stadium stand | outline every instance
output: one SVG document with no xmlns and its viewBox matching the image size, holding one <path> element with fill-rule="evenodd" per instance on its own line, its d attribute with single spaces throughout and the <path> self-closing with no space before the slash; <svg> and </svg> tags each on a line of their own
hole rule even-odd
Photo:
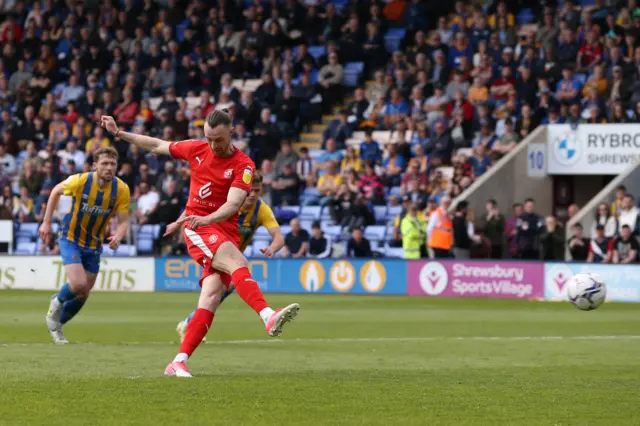
<svg viewBox="0 0 640 426">
<path fill-rule="evenodd" d="M 394 219 L 404 215 L 409 202 L 417 203 L 425 219 L 445 195 L 456 197 L 512 150 L 539 125 L 553 123 L 638 123 L 640 13 L 633 1 L 420 1 L 234 1 L 206 2 L 195 0 L 169 3 L 131 1 L 78 4 L 53 1 L 36 8 L 23 1 L 5 1 L 0 32 L 0 124 L 2 128 L 0 218 L 15 221 L 15 253 L 55 253 L 55 242 L 37 243 L 37 229 L 51 188 L 71 174 L 91 169 L 91 152 L 102 146 L 116 146 L 122 159 L 118 175 L 131 187 L 135 222 L 128 243 L 111 255 L 161 254 L 179 250 L 181 241 L 161 239 L 163 225 L 176 219 L 181 210 L 162 206 L 185 203 L 190 174 L 186 165 L 136 150 L 104 133 L 96 124 L 101 114 L 113 114 L 119 123 L 135 131 L 170 140 L 203 138 L 202 125 L 209 111 L 229 107 L 235 118 L 234 144 L 250 154 L 266 178 L 265 200 L 273 205 L 281 224 L 298 216 L 307 230 L 316 219 L 333 242 L 344 241 L 352 227 L 360 227 L 383 255 L 403 256 L 394 236 Z M 267 236 L 260 232 L 246 254 L 257 255 Z M 484 221 L 473 244 L 491 237 Z M 293 177 L 286 174 L 286 165 L 294 165 Z"/>
</svg>

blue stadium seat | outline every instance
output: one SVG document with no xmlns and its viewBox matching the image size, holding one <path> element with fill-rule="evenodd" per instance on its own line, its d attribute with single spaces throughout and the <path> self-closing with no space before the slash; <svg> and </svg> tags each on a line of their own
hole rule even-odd
<svg viewBox="0 0 640 426">
<path fill-rule="evenodd" d="M 317 60 L 322 56 L 326 54 L 326 46 L 310 46 L 308 49 L 309 54 Z"/>
<path fill-rule="evenodd" d="M 285 236 L 289 233 L 291 232 L 291 227 L 288 225 L 284 225 L 280 227 L 282 235 Z"/>
<path fill-rule="evenodd" d="M 137 251 L 135 245 L 131 244 L 121 244 L 115 252 L 115 256 L 128 257 L 134 257 L 137 255 Z"/>
<path fill-rule="evenodd" d="M 139 228 L 138 235 L 139 238 L 145 236 L 147 236 L 153 239 L 158 239 L 160 235 L 160 225 L 156 225 L 146 224 L 147 225 L 143 225 Z"/>
<path fill-rule="evenodd" d="M 256 231 L 254 235 L 254 238 L 259 239 L 269 239 L 270 237 L 267 229 L 263 227 L 259 227 Z"/>
<path fill-rule="evenodd" d="M 386 226 L 381 226 L 375 225 L 373 226 L 369 226 L 365 229 L 364 234 L 365 238 L 369 239 L 370 241 L 374 241 L 379 242 L 384 240 L 386 232 Z"/>
<path fill-rule="evenodd" d="M 389 206 L 386 216 L 387 220 L 394 220 L 402 211 L 402 206 L 398 205 L 399 206 Z"/>
<path fill-rule="evenodd" d="M 320 220 L 323 221 L 327 221 L 331 222 L 332 220 L 330 212 L 330 208 L 327 206 L 326 206 L 322 208 L 320 216 Z"/>
<path fill-rule="evenodd" d="M 302 206 L 299 216 L 301 220 L 313 221 L 314 220 L 319 220 L 321 212 L 321 207 L 319 206 Z"/>
<path fill-rule="evenodd" d="M 400 186 L 394 186 L 396 187 L 392 187 L 389 193 L 390 197 L 391 196 L 395 195 L 399 197 L 401 196 L 401 191 Z"/>
<path fill-rule="evenodd" d="M 404 249 L 402 248 L 389 247 L 389 245 L 385 246 L 385 254 L 387 257 L 398 258 L 404 258 Z"/>
<path fill-rule="evenodd" d="M 37 246 L 36 242 L 22 242 L 18 241 L 14 254 L 19 255 L 32 255 L 36 253 L 36 246 Z"/>
<path fill-rule="evenodd" d="M 323 226 L 322 229 L 326 236 L 330 237 L 334 240 L 335 240 L 340 236 L 342 231 L 342 227 L 339 225 L 329 225 L 327 226 Z"/>
<path fill-rule="evenodd" d="M 151 253 L 153 250 L 153 239 L 147 236 L 144 235 L 140 236 L 139 234 L 138 239 L 137 247 L 139 253 Z"/>
<path fill-rule="evenodd" d="M 247 246 L 243 253 L 245 257 L 251 257 L 253 253 L 253 247 L 254 246 L 251 245 Z"/>
<path fill-rule="evenodd" d="M 374 206 L 374 214 L 376 221 L 376 223 L 380 224 L 384 224 L 386 223 L 388 207 L 387 205 L 379 206 L 375 205 L 377 206 Z"/>
<path fill-rule="evenodd" d="M 399 50 L 401 43 L 404 38 L 406 34 L 406 30 L 401 28 L 393 28 L 386 33 L 384 37 L 384 42 L 387 52 L 392 53 Z"/>
<path fill-rule="evenodd" d="M 260 251 L 260 249 L 263 249 L 268 247 L 270 243 L 268 241 L 264 240 L 255 240 L 253 244 L 253 252 L 252 256 L 255 257 L 265 257 Z"/>
<path fill-rule="evenodd" d="M 15 235 L 18 241 L 22 240 L 23 241 L 36 241 L 38 234 L 38 223 L 21 223 Z"/>
<path fill-rule="evenodd" d="M 305 230 L 310 233 L 311 233 L 311 226 L 313 222 L 313 220 L 302 220 L 300 222 L 301 224 L 301 228 Z"/>
</svg>

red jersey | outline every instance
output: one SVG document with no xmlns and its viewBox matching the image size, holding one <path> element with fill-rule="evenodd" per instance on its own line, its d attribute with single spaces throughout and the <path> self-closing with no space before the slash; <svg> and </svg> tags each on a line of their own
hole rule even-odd
<svg viewBox="0 0 640 426">
<path fill-rule="evenodd" d="M 189 198 L 186 208 L 186 215 L 206 216 L 214 212 L 226 202 L 230 188 L 235 187 L 250 192 L 255 168 L 254 162 L 244 153 L 236 149 L 230 157 L 216 157 L 206 141 L 196 140 L 186 140 L 172 143 L 169 149 L 172 157 L 188 161 L 191 169 L 191 176 Z M 238 234 L 237 214 L 216 225 L 223 226 L 225 231 L 232 232 L 232 235 Z"/>
</svg>

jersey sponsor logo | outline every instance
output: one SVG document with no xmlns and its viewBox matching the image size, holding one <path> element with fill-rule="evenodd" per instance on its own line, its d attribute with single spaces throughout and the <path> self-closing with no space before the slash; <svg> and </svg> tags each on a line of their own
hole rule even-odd
<svg viewBox="0 0 640 426">
<path fill-rule="evenodd" d="M 196 156 L 195 158 L 198 162 L 198 165 L 202 165 L 201 164 L 203 160 L 198 157 L 200 156 Z"/>
<path fill-rule="evenodd" d="M 250 168 L 246 168 L 243 173 L 242 179 L 245 184 L 250 184 L 252 180 L 252 176 L 253 176 L 252 172 Z"/>
<path fill-rule="evenodd" d="M 218 235 L 214 234 L 209 237 L 208 242 L 211 244 L 215 244 L 215 243 L 218 239 Z"/>
<path fill-rule="evenodd" d="M 112 210 L 111 208 L 104 208 L 101 206 L 96 205 L 90 206 L 89 207 L 88 203 L 83 202 L 81 206 L 81 212 L 84 213 L 96 216 L 106 216 L 110 214 Z"/>
<path fill-rule="evenodd" d="M 212 194 L 211 186 L 211 182 L 209 182 L 201 187 L 198 192 L 199 197 L 203 199 L 207 198 L 208 197 Z"/>
<path fill-rule="evenodd" d="M 224 173 L 224 178 L 227 179 L 231 179 L 233 175 L 233 169 L 226 169 Z"/>
</svg>

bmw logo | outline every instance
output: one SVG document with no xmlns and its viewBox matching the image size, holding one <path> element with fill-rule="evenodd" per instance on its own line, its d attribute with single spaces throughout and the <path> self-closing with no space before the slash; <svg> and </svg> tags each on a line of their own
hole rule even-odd
<svg viewBox="0 0 640 426">
<path fill-rule="evenodd" d="M 565 136 L 556 138 L 554 142 L 554 155 L 557 162 L 565 166 L 571 166 L 575 164 L 579 161 L 581 155 L 580 142 L 576 132 L 568 132 Z"/>
</svg>

